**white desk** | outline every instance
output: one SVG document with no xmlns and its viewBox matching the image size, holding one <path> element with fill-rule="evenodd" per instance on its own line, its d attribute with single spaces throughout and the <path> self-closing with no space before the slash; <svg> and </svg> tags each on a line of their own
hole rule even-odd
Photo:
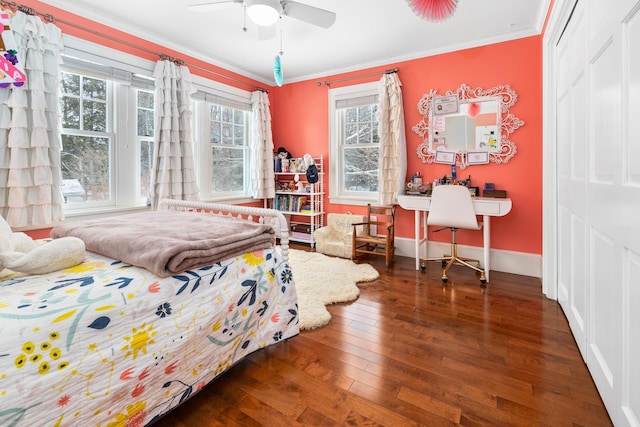
<svg viewBox="0 0 640 427">
<path fill-rule="evenodd" d="M 490 261 L 490 216 L 503 216 L 510 212 L 512 205 L 511 199 L 507 198 L 495 198 L 473 197 L 473 204 L 477 215 L 483 215 L 483 247 L 484 253 L 483 266 L 487 281 L 489 281 Z M 426 252 L 428 243 L 427 222 L 427 215 L 431 202 L 431 198 L 426 196 L 400 195 L 398 198 L 398 203 L 403 209 L 415 211 L 415 248 L 416 270 L 420 269 L 420 244 L 425 243 L 425 258 L 428 257 Z M 420 226 L 422 222 L 424 233 L 424 239 L 421 239 Z M 424 214 L 421 222 L 421 215 L 424 211 Z"/>
</svg>

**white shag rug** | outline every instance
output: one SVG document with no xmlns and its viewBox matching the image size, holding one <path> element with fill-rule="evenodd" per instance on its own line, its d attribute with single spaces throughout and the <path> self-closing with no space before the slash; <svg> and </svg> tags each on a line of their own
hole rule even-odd
<svg viewBox="0 0 640 427">
<path fill-rule="evenodd" d="M 359 295 L 360 291 L 355 283 L 376 280 L 379 276 L 378 270 L 368 264 L 356 264 L 350 260 L 327 256 L 320 253 L 289 249 L 289 261 L 298 298 L 299 320 L 300 329 L 312 329 L 326 325 L 332 318 L 325 305 L 341 302 L 354 301 Z"/>
</svg>

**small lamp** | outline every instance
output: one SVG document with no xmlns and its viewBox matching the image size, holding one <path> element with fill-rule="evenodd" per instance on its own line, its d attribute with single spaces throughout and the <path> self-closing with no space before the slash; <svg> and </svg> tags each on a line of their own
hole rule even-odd
<svg viewBox="0 0 640 427">
<path fill-rule="evenodd" d="M 282 13 L 282 6 L 278 0 L 245 0 L 248 15 L 253 22 L 260 26 L 271 26 L 278 20 Z"/>
</svg>

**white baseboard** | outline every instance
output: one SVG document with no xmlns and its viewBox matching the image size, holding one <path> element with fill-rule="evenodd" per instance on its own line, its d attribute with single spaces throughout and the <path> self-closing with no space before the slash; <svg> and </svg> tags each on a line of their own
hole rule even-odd
<svg viewBox="0 0 640 427">
<path fill-rule="evenodd" d="M 542 255 L 519 252 L 494 249 L 490 249 L 491 265 L 491 271 L 497 271 L 542 278 Z M 415 243 L 414 239 L 396 237 L 395 241 L 396 245 L 396 255 L 415 258 Z M 483 260 L 483 248 L 481 247 L 458 245 L 458 252 L 460 256 Z M 450 252 L 450 244 L 442 242 L 436 242 L 428 241 L 428 252 L 434 256 Z"/>
</svg>

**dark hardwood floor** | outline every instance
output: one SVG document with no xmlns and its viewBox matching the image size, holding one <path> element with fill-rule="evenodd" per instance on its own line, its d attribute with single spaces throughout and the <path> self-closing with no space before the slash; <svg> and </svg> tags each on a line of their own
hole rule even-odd
<svg viewBox="0 0 640 427">
<path fill-rule="evenodd" d="M 301 333 L 290 341 L 253 353 L 154 426 L 361 426 L 610 426 L 611 422 L 575 343 L 560 305 L 542 296 L 540 279 L 491 271 L 490 283 L 482 287 L 473 271 L 453 267 L 446 285 L 440 281 L 440 263 L 430 263 L 426 271 L 415 271 L 414 259 L 399 257 L 388 270 L 381 256 L 367 260 L 381 272 L 379 280 L 361 285 L 361 295 L 355 302 L 330 306 L 331 322 L 325 327 Z"/>
</svg>

